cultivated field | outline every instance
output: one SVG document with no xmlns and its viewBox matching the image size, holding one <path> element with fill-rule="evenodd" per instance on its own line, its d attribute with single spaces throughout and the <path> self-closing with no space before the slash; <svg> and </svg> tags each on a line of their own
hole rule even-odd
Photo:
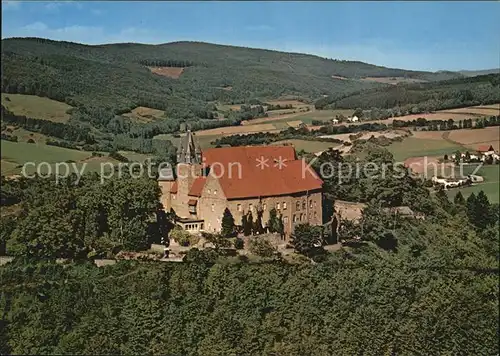
<svg viewBox="0 0 500 356">
<path fill-rule="evenodd" d="M 57 122 L 67 122 L 71 116 L 66 112 L 72 108 L 70 105 L 43 97 L 31 95 L 17 94 L 11 94 L 1 93 L 2 105 L 6 107 L 10 111 L 17 115 L 21 115 L 36 119 L 42 119 Z"/>
<path fill-rule="evenodd" d="M 495 105 L 481 106 L 476 106 L 458 109 L 452 109 L 459 111 L 444 110 L 431 113 L 425 113 L 408 115 L 380 120 L 364 120 L 357 123 L 342 123 L 345 125 L 360 125 L 364 123 L 384 123 L 388 125 L 392 124 L 393 120 L 406 121 L 411 121 L 420 118 L 425 118 L 428 120 L 447 120 L 451 119 L 455 121 L 486 116 L 499 115 L 497 108 L 500 104 L 493 104 Z M 352 115 L 353 110 L 348 111 L 346 110 L 326 110 L 324 111 L 314 111 L 311 116 L 310 113 L 303 114 L 303 116 L 296 116 L 296 119 L 300 119 L 303 120 L 310 117 L 313 119 L 319 120 L 323 117 L 324 122 L 335 117 L 334 113 L 339 111 L 350 112 L 348 115 L 344 114 L 344 116 Z"/>
<path fill-rule="evenodd" d="M 146 107 L 139 106 L 128 113 L 123 114 L 123 116 L 128 117 L 137 122 L 142 123 L 146 123 L 165 118 L 165 112 L 161 110 L 154 109 Z"/>
<path fill-rule="evenodd" d="M 478 146 L 483 145 L 492 145 L 495 150 L 500 150 L 500 127 L 499 126 L 495 127 L 488 127 L 483 129 L 461 130 L 454 130 L 449 133 L 448 139 L 459 143 L 471 149 L 477 149 Z"/>
<path fill-rule="evenodd" d="M 196 134 L 197 137 L 204 136 L 225 136 L 239 134 L 246 134 L 262 132 L 276 132 L 278 131 L 274 125 L 266 123 L 267 124 L 245 125 L 235 126 L 231 126 L 205 130 L 197 131 Z"/>
<path fill-rule="evenodd" d="M 434 113 L 408 115 L 394 118 L 395 119 L 405 121 L 409 121 L 414 120 L 420 118 L 425 118 L 429 120 L 449 120 L 447 119 L 460 120 L 467 119 L 476 117 L 487 116 L 499 115 L 500 104 L 491 104 L 493 105 L 481 106 L 474 106 L 456 109 L 450 109 L 433 112 Z M 392 121 L 392 117 L 391 119 L 385 120 L 383 121 Z"/>
<path fill-rule="evenodd" d="M 370 132 L 365 132 L 354 134 L 355 133 L 350 133 L 331 135 L 324 135 L 319 137 L 324 138 L 331 138 L 338 139 L 343 141 L 352 142 L 350 138 L 351 136 L 355 136 L 361 134 L 356 140 L 360 139 L 363 140 L 369 140 L 372 136 L 376 138 L 384 136 L 385 137 L 391 139 L 399 137 L 404 137 L 409 135 L 409 133 L 403 130 L 386 130 L 388 131 Z"/>
<path fill-rule="evenodd" d="M 419 139 L 439 140 L 443 140 L 444 138 L 443 137 L 444 133 L 448 132 L 449 133 L 451 131 L 413 131 L 412 133 L 412 137 Z"/>
<path fill-rule="evenodd" d="M 273 105 L 279 105 L 281 106 L 290 105 L 294 107 L 308 106 L 308 104 L 300 101 L 299 100 L 283 99 L 276 99 L 278 100 L 274 100 L 266 101 L 266 102 Z"/>
<path fill-rule="evenodd" d="M 259 123 L 268 123 L 273 124 L 282 123 L 284 128 L 288 128 L 287 122 L 292 121 L 297 121 L 299 120 L 309 126 L 312 125 L 312 121 L 315 120 L 326 122 L 334 119 L 336 115 L 340 115 L 349 116 L 353 114 L 354 110 L 347 109 L 329 110 L 315 110 L 312 105 L 309 112 L 298 112 L 290 114 L 279 116 L 272 116 L 265 118 L 260 118 L 244 122 L 243 124 L 248 125 L 253 125 Z"/>
<path fill-rule="evenodd" d="M 462 150 L 466 149 L 475 150 L 481 145 L 492 145 L 496 151 L 500 149 L 500 127 L 489 127 L 481 129 L 467 129 L 447 131 L 416 131 L 412 132 L 414 138 L 432 140 L 444 140 L 463 146 Z"/>
<path fill-rule="evenodd" d="M 163 76 L 175 79 L 177 79 L 180 77 L 184 70 L 184 68 L 178 67 L 147 67 L 152 73 Z"/>
<path fill-rule="evenodd" d="M 386 148 L 393 154 L 396 161 L 403 161 L 410 157 L 431 156 L 444 156 L 444 154 L 449 154 L 459 150 L 463 150 L 463 147 L 457 144 L 445 140 L 427 139 L 421 139 L 414 137 L 408 137 L 400 142 L 395 142 Z"/>
<path fill-rule="evenodd" d="M 423 83 L 428 82 L 425 80 L 417 79 L 401 77 L 366 77 L 359 80 L 363 81 L 376 82 L 378 83 L 394 85 L 402 83 L 410 84 L 415 83 Z"/>
<path fill-rule="evenodd" d="M 454 113 L 463 114 L 463 113 L 475 116 L 493 116 L 500 115 L 500 104 L 493 104 L 495 105 L 479 106 L 475 106 L 463 108 L 454 109 L 450 109 L 442 112 L 450 113 Z"/>
<path fill-rule="evenodd" d="M 413 157 L 405 159 L 404 162 L 405 167 L 409 168 L 412 172 L 420 174 L 430 179 L 433 176 L 448 176 L 448 171 L 453 167 L 453 163 L 440 163 L 441 156 L 422 156 L 418 157 Z"/>
</svg>

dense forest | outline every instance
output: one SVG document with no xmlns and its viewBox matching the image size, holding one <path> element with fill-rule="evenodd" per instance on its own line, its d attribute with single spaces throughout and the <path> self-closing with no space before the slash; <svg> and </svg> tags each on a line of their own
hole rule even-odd
<svg viewBox="0 0 500 356">
<path fill-rule="evenodd" d="M 168 116 L 196 116 L 208 101 L 218 101 L 229 103 L 243 103 L 253 98 L 277 98 L 284 95 L 293 95 L 313 100 L 327 94 L 353 92 L 361 89 L 385 86 L 378 83 L 355 80 L 339 80 L 331 77 L 337 75 L 354 79 L 369 76 L 400 76 L 430 80 L 439 80 L 462 77 L 459 73 L 444 72 L 436 73 L 411 71 L 381 67 L 359 62 L 331 60 L 309 55 L 191 42 L 179 42 L 160 45 L 118 44 L 92 46 L 34 38 L 12 38 L 2 40 L 2 60 L 3 64 L 2 91 L 8 93 L 34 94 L 65 102 L 76 107 L 75 115 L 79 114 L 79 109 L 109 111 L 112 115 L 125 112 L 137 106 L 146 106 L 166 111 Z M 153 74 L 145 65 L 157 65 L 186 66 L 181 78 L 175 79 Z"/>
<path fill-rule="evenodd" d="M 100 269 L 89 264 L 57 265 L 53 263 L 19 263 L 0 268 L 2 287 L 0 303 L 3 316 L 0 346 L 2 354 L 75 354 L 241 355 L 305 355 L 456 354 L 493 355 L 498 352 L 498 275 L 464 268 L 438 268 L 418 262 L 419 258 L 403 261 L 397 256 L 367 251 L 354 254 L 341 253 L 318 265 L 294 265 L 272 262 L 255 265 L 245 263 L 217 261 L 215 256 L 206 253 L 190 254 L 191 262 L 173 264 L 125 262 Z M 429 251 L 420 261 L 437 256 L 444 262 L 449 259 L 483 257 L 475 244 L 458 242 L 448 236 L 434 241 L 452 245 Z M 452 247 L 461 249 L 454 253 Z"/>
</svg>

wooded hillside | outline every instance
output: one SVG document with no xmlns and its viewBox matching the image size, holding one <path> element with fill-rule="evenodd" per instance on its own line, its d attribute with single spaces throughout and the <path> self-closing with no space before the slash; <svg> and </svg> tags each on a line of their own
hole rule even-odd
<svg viewBox="0 0 500 356">
<path fill-rule="evenodd" d="M 310 55 L 192 42 L 180 42 L 157 45 L 129 44 L 117 44 L 92 46 L 34 38 L 2 40 L 3 51 L 2 56 L 3 66 L 2 91 L 9 93 L 22 93 L 46 96 L 76 105 L 107 107 L 118 111 L 141 105 L 164 110 L 173 105 L 194 105 L 199 101 L 203 102 L 215 100 L 226 102 L 242 102 L 251 98 L 275 98 L 285 95 L 295 95 L 308 99 L 317 99 L 323 95 L 385 86 L 379 83 L 351 80 L 335 79 L 331 76 L 355 79 L 366 77 L 406 77 L 427 80 L 440 80 L 461 77 L 461 74 L 448 72 L 435 73 L 392 69 L 359 62 L 332 60 Z M 176 67 L 183 65 L 187 67 L 178 80 L 152 74 L 146 65 L 170 65 Z"/>
</svg>

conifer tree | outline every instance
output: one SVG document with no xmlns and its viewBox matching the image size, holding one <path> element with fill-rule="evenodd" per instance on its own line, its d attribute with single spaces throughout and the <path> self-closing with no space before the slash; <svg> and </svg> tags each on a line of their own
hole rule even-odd
<svg viewBox="0 0 500 356">
<path fill-rule="evenodd" d="M 472 194 L 467 198 L 466 204 L 467 210 L 467 214 L 468 218 L 471 223 L 474 223 L 476 216 L 476 197 L 474 193 L 470 193 Z"/>
<path fill-rule="evenodd" d="M 223 237 L 230 237 L 233 235 L 235 226 L 234 222 L 234 218 L 228 208 L 227 207 L 224 211 L 222 219 L 222 229 L 221 233 Z"/>
<path fill-rule="evenodd" d="M 245 223 L 243 226 L 244 234 L 246 236 L 248 236 L 252 234 L 253 218 L 251 211 L 249 211 L 246 216 Z"/>
<path fill-rule="evenodd" d="M 457 205 L 464 206 L 465 204 L 465 199 L 460 191 L 455 195 L 454 200 L 454 204 Z"/>
<path fill-rule="evenodd" d="M 277 212 L 275 208 L 272 208 L 269 213 L 269 219 L 267 225 L 269 232 L 273 233 L 278 232 L 279 226 L 277 214 Z"/>
<path fill-rule="evenodd" d="M 482 189 L 478 194 L 475 200 L 475 218 L 472 223 L 479 228 L 483 229 L 493 224 L 492 223 L 491 205 L 488 198 Z"/>
<path fill-rule="evenodd" d="M 258 210 L 256 219 L 252 226 L 253 235 L 254 234 L 259 234 L 263 233 L 264 229 L 263 230 L 262 218 L 263 212 L 262 210 Z"/>
</svg>

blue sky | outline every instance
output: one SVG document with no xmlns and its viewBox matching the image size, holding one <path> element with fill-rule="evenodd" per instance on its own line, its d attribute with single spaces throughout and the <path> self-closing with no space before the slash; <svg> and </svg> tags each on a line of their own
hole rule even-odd
<svg viewBox="0 0 500 356">
<path fill-rule="evenodd" d="M 74 1 L 60 2 L 23 2 L 2 0 L 2 38 L 17 36 L 32 36 L 94 44 L 116 42 L 162 43 L 183 40 L 192 40 L 315 54 L 325 57 L 361 61 L 391 67 L 426 70 L 490 69 L 500 67 L 500 3 L 496 2 L 313 2 L 81 2 Z"/>
</svg>

